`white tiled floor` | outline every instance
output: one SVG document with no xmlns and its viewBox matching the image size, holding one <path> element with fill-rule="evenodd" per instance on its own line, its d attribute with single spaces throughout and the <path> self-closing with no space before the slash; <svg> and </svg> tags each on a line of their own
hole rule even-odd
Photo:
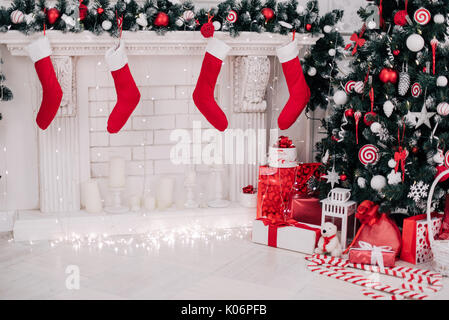
<svg viewBox="0 0 449 320">
<path fill-rule="evenodd" d="M 15 243 L 9 234 L 3 234 L 0 238 L 0 299 L 7 299 L 345 299 L 369 299 L 362 295 L 361 287 L 314 274 L 307 270 L 303 254 L 257 245 L 250 242 L 250 229 L 231 229 L 214 235 L 210 233 L 199 237 L 148 236 L 118 237 L 104 239 L 102 248 L 98 249 L 98 239 L 88 244 L 87 240 L 68 242 Z M 66 268 L 70 265 L 78 266 L 80 271 L 80 290 L 70 290 L 66 288 Z M 435 299 L 449 299 L 449 279 L 444 278 L 444 289 L 434 296 Z M 380 277 L 382 282 L 399 285 L 400 281 L 386 277 Z"/>
</svg>

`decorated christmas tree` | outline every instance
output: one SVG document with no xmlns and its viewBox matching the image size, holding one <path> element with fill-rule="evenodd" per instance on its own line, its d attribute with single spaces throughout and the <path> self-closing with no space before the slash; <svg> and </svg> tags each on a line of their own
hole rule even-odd
<svg viewBox="0 0 449 320">
<path fill-rule="evenodd" d="M 351 72 L 331 78 L 333 88 L 329 94 L 331 117 L 322 121 L 328 135 L 318 144 L 319 158 L 325 167 L 320 189 L 324 198 L 332 187 L 351 188 L 353 199 L 357 201 L 370 200 L 379 204 L 382 212 L 392 213 L 401 212 L 410 215 L 424 213 L 429 186 L 438 173 L 449 167 L 449 101 L 448 76 L 449 50 L 445 44 L 448 31 L 449 0 L 409 0 L 387 1 L 377 0 L 368 3 L 365 8 L 360 8 L 361 26 L 351 37 L 345 51 L 350 62 Z M 438 185 L 433 199 L 435 208 L 441 208 L 447 186 L 445 181 Z"/>
</svg>

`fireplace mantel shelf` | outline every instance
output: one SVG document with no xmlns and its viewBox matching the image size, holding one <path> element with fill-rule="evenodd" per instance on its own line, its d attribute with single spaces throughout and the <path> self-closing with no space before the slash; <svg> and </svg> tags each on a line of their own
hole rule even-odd
<svg viewBox="0 0 449 320">
<path fill-rule="evenodd" d="M 207 41 L 199 32 L 180 31 L 174 32 L 169 32 L 162 36 L 150 31 L 130 32 L 124 31 L 122 37 L 126 44 L 128 55 L 203 55 Z M 53 55 L 66 56 L 81 56 L 104 55 L 107 49 L 117 43 L 117 39 L 107 34 L 97 36 L 87 31 L 79 33 L 66 33 L 50 30 L 46 32 L 52 46 Z M 228 33 L 216 32 L 215 37 L 225 41 L 232 48 L 229 54 L 234 56 L 249 55 L 261 55 L 268 56 L 275 55 L 276 48 L 285 44 L 291 39 L 291 35 L 283 35 L 267 33 L 242 32 L 239 37 L 233 38 Z M 17 31 L 10 31 L 0 35 L 0 44 L 5 44 L 13 56 L 27 56 L 25 48 L 31 41 L 40 35 L 27 36 Z M 314 44 L 320 37 L 298 34 L 297 39 L 299 46 L 307 47 Z"/>
</svg>

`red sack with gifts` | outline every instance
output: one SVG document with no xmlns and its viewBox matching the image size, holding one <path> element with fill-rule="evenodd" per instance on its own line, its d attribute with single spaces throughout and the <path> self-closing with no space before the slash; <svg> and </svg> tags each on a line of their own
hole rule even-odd
<svg viewBox="0 0 449 320">
<path fill-rule="evenodd" d="M 442 221 L 442 225 L 440 231 L 440 232 L 437 238 L 439 240 L 449 240 L 449 195 L 446 195 L 445 201 L 445 205 L 444 214 Z"/>
<path fill-rule="evenodd" d="M 423 263 L 432 260 L 433 256 L 428 236 L 428 231 L 427 214 L 423 214 L 404 219 L 402 237 L 403 247 L 401 253 L 401 259 L 410 263 L 415 264 Z M 435 212 L 431 214 L 432 230 L 434 235 L 438 235 L 441 227 L 442 219 L 442 215 Z"/>
<path fill-rule="evenodd" d="M 395 223 L 384 213 L 379 213 L 379 205 L 377 205 L 373 202 L 365 199 L 359 206 L 356 213 L 356 218 L 359 219 L 362 224 L 350 246 L 346 249 L 345 254 L 352 247 L 360 241 L 366 242 L 378 247 L 385 246 L 391 247 L 391 249 L 397 257 L 400 253 L 402 241 L 401 240 L 401 234 L 399 229 Z"/>
</svg>

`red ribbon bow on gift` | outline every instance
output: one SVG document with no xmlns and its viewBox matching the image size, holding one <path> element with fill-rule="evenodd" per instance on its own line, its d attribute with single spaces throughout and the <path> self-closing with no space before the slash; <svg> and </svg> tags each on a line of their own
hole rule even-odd
<svg viewBox="0 0 449 320">
<path fill-rule="evenodd" d="M 362 224 L 354 238 L 352 242 L 343 253 L 347 253 L 352 246 L 356 243 L 360 233 L 366 225 L 371 226 L 375 224 L 380 218 L 379 209 L 379 205 L 377 205 L 373 202 L 369 200 L 366 200 L 361 203 L 357 209 L 356 215 L 355 217 L 360 220 Z"/>
<path fill-rule="evenodd" d="M 365 44 L 366 40 L 362 38 L 366 28 L 364 24 L 359 35 L 356 34 L 358 33 L 353 33 L 350 39 L 350 40 L 354 42 L 353 44 L 349 44 L 345 47 L 345 50 L 349 50 L 349 48 L 353 45 L 354 45 L 352 52 L 352 56 L 353 54 L 354 56 L 357 51 L 357 48 L 362 46 Z"/>
<path fill-rule="evenodd" d="M 243 193 L 248 194 L 254 194 L 255 192 L 253 185 L 249 185 L 247 186 L 242 188 Z"/>
<path fill-rule="evenodd" d="M 294 148 L 295 146 L 293 144 L 291 139 L 290 139 L 286 136 L 280 136 L 278 142 L 278 147 L 281 148 Z"/>
<path fill-rule="evenodd" d="M 399 147 L 398 151 L 394 154 L 394 160 L 396 161 L 395 172 L 397 173 L 400 165 L 402 172 L 402 181 L 404 181 L 405 175 L 405 161 L 407 157 L 407 152 L 405 148 Z"/>
</svg>

